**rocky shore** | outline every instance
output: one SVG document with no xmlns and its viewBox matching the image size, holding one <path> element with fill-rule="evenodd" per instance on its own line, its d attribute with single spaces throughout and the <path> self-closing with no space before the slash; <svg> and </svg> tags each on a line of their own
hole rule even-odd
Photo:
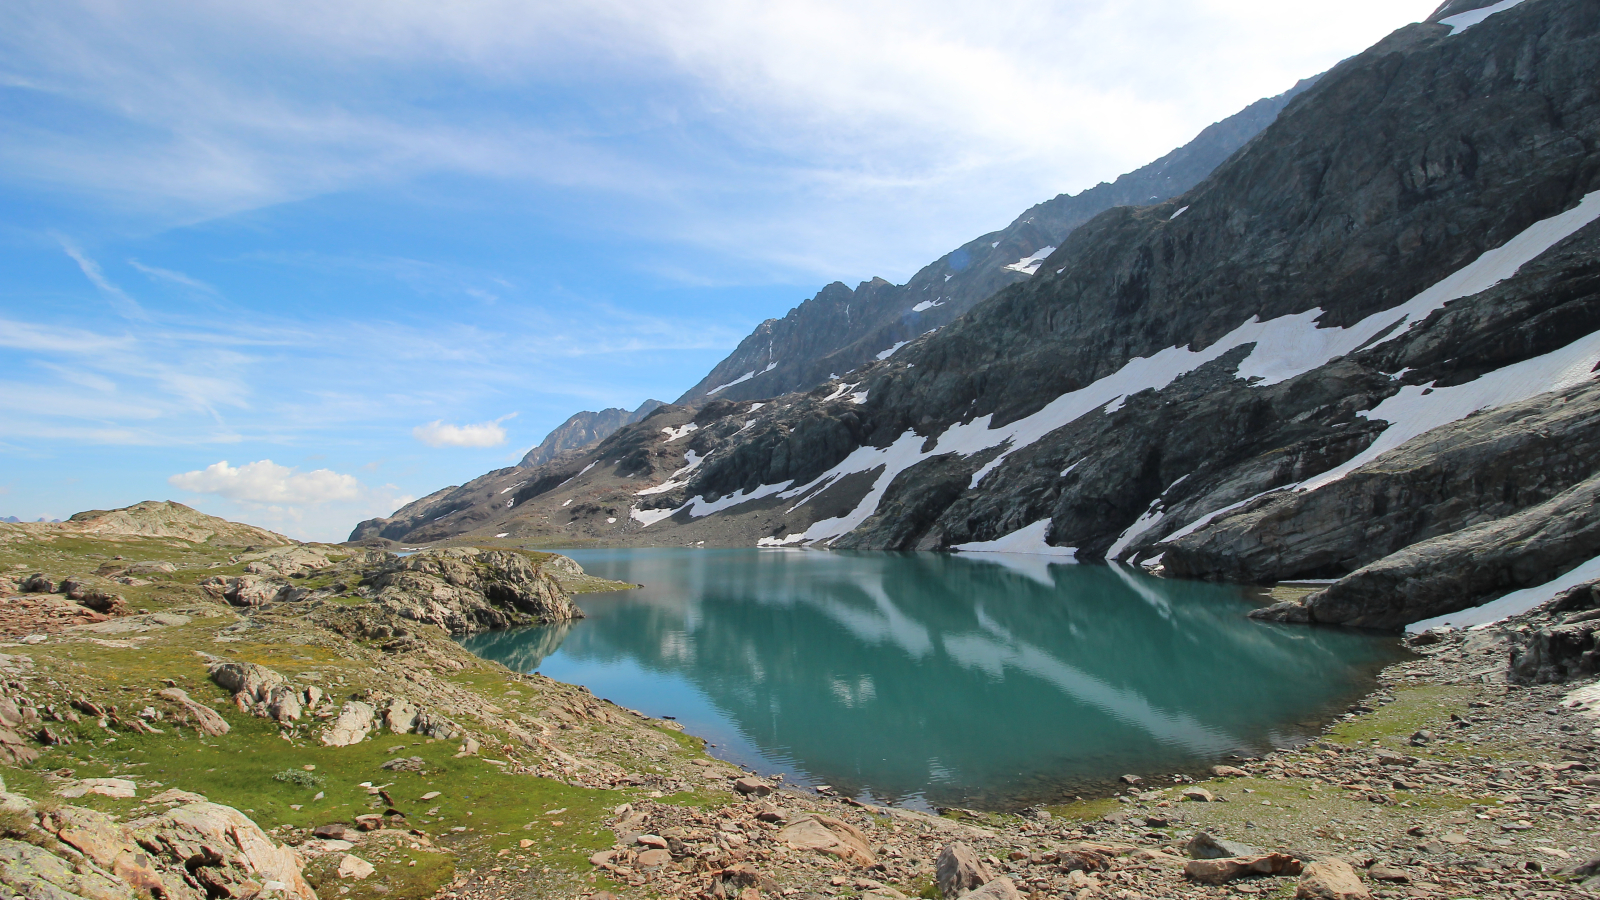
<svg viewBox="0 0 1600 900">
<path fill-rule="evenodd" d="M 465 548 L 404 556 L 325 544 L 248 547 L 155 534 L 82 534 L 36 528 L 0 545 L 0 753 L 7 792 L 0 795 L 0 883 L 27 898 L 401 898 L 690 897 L 712 900 L 1070 897 L 1077 900 L 1254 895 L 1329 898 L 1574 897 L 1595 889 L 1600 845 L 1600 689 L 1590 684 L 1599 614 L 1589 587 L 1523 617 L 1473 632 L 1432 632 L 1413 638 L 1415 656 L 1382 672 L 1379 687 L 1308 745 L 1259 758 L 1218 760 L 1210 778 L 1130 771 L 1117 793 L 1009 814 L 951 809 L 937 816 L 789 786 L 709 757 L 701 740 L 569 685 L 513 672 L 465 653 L 450 634 L 579 615 L 573 592 L 608 587 L 560 556 Z"/>
</svg>

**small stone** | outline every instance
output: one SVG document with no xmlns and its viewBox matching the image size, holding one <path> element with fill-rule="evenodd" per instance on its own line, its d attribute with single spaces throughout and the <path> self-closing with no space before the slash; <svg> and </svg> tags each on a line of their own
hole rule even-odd
<svg viewBox="0 0 1600 900">
<path fill-rule="evenodd" d="M 1137 785 L 1142 783 L 1143 779 L 1139 776 L 1131 774 L 1126 774 L 1119 777 L 1120 782 L 1130 785 Z"/>
<path fill-rule="evenodd" d="M 431 791 L 424 794 L 419 798 L 423 801 L 431 801 L 441 796 L 441 792 L 437 791 Z"/>
<path fill-rule="evenodd" d="M 375 867 L 369 862 L 353 855 L 346 854 L 341 858 L 338 868 L 338 874 L 340 878 L 348 878 L 356 880 L 363 880 L 375 873 Z"/>
<path fill-rule="evenodd" d="M 671 855 L 667 849 L 652 849 L 639 854 L 636 861 L 637 865 L 642 868 L 657 868 L 671 862 Z"/>
<path fill-rule="evenodd" d="M 1431 743 L 1436 739 L 1436 735 L 1430 730 L 1423 729 L 1416 732 L 1410 737 L 1409 741 L 1412 746 L 1425 746 Z"/>
<path fill-rule="evenodd" d="M 1214 777 L 1247 777 L 1249 773 L 1241 768 L 1225 765 L 1212 766 L 1211 772 Z"/>
<path fill-rule="evenodd" d="M 760 779 L 752 777 L 746 777 L 735 780 L 734 787 L 737 791 L 743 794 L 763 797 L 772 793 L 773 789 L 770 785 Z"/>
<path fill-rule="evenodd" d="M 666 839 L 660 836 L 652 834 L 642 834 L 636 837 L 635 842 L 642 846 L 655 849 L 666 849 L 668 846 Z"/>
<path fill-rule="evenodd" d="M 1196 802 L 1214 802 L 1216 799 L 1215 795 L 1203 788 L 1195 787 L 1191 787 L 1183 791 L 1181 795 L 1183 799 Z"/>
</svg>

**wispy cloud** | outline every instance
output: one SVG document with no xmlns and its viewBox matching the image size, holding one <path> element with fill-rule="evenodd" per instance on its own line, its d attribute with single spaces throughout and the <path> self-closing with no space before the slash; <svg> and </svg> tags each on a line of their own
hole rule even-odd
<svg viewBox="0 0 1600 900">
<path fill-rule="evenodd" d="M 149 317 L 140 304 L 119 287 L 106 278 L 99 264 L 91 258 L 76 244 L 64 236 L 56 235 L 57 239 L 68 256 L 72 258 L 89 281 L 110 299 L 120 314 L 128 318 L 147 320 Z"/>
<path fill-rule="evenodd" d="M 165 282 L 215 296 L 219 296 L 220 292 L 212 285 L 177 271 L 159 267 L 146 265 L 134 258 L 130 258 L 126 261 L 130 266 L 155 281 Z"/>
</svg>

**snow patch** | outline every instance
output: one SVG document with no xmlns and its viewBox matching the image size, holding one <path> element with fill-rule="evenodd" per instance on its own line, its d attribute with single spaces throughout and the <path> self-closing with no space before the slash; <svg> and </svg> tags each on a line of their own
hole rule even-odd
<svg viewBox="0 0 1600 900">
<path fill-rule="evenodd" d="M 1519 4 L 1523 0 L 1503 0 L 1493 5 L 1451 16 L 1440 20 L 1439 24 L 1450 26 L 1452 30 L 1452 36 L 1463 32 L 1493 15 L 1511 8 Z"/>
<path fill-rule="evenodd" d="M 1600 579 L 1600 555 L 1543 584 L 1510 593 L 1486 604 L 1414 623 L 1406 627 L 1407 631 L 1414 633 L 1446 625 L 1461 628 L 1483 627 L 1506 618 L 1528 612 L 1547 602 L 1565 590 Z"/>
<path fill-rule="evenodd" d="M 1002 267 L 1003 269 L 1015 271 L 1028 275 L 1034 275 L 1044 260 L 1058 248 L 1049 246 L 1040 250 L 1031 256 L 1021 259 L 1016 262 Z"/>
<path fill-rule="evenodd" d="M 615 517 L 608 517 L 606 520 L 607 524 L 615 524 L 617 520 Z"/>
<path fill-rule="evenodd" d="M 728 388 L 740 384 L 753 378 L 756 373 L 752 370 L 730 382 L 718 386 L 707 392 L 708 397 Z"/>
<path fill-rule="evenodd" d="M 858 383 L 841 383 L 831 394 L 821 400 L 824 402 L 828 402 L 839 398 L 856 388 Z"/>
<path fill-rule="evenodd" d="M 687 436 L 699 428 L 693 421 L 678 428 L 664 427 L 661 430 L 667 437 L 666 443 L 671 443 Z"/>
<path fill-rule="evenodd" d="M 566 507 L 572 503 L 573 498 L 569 498 L 562 503 L 562 508 Z"/>
<path fill-rule="evenodd" d="M 876 359 L 881 360 L 887 359 L 896 353 L 897 351 L 910 343 L 910 341 L 901 341 L 896 343 L 891 347 L 876 354 Z"/>
<path fill-rule="evenodd" d="M 673 515 L 677 511 L 672 509 L 663 509 L 641 510 L 637 508 L 630 508 L 630 518 L 641 523 L 642 527 L 647 527 Z"/>
<path fill-rule="evenodd" d="M 1052 546 L 1047 543 L 1052 520 L 1046 518 L 1018 529 L 995 540 L 963 543 L 951 548 L 962 553 L 1015 553 L 1059 557 L 1075 560 L 1076 548 Z"/>
<path fill-rule="evenodd" d="M 687 484 L 687 478 L 681 478 L 699 467 L 706 458 L 699 456 L 697 452 L 691 449 L 686 454 L 684 466 L 672 473 L 667 481 L 659 485 L 636 492 L 636 496 L 641 496 L 665 493 Z"/>
<path fill-rule="evenodd" d="M 769 485 L 704 506 L 707 513 L 781 491 L 786 498 L 815 494 L 847 475 L 882 469 L 870 490 L 854 510 L 811 525 L 798 541 L 832 540 L 854 529 L 874 513 L 889 483 L 902 471 L 932 456 L 953 453 L 969 456 L 998 446 L 1005 449 L 971 476 L 969 487 L 974 489 L 1011 454 L 1096 410 L 1116 411 L 1125 397 L 1146 389 L 1164 389 L 1176 379 L 1240 346 L 1254 344 L 1238 375 L 1272 384 L 1318 367 L 1369 342 L 1387 328 L 1391 339 L 1408 320 L 1413 323 L 1451 300 L 1475 294 L 1514 274 L 1522 265 L 1600 216 L 1600 191 L 1587 196 L 1576 208 L 1536 223 L 1498 249 L 1491 250 L 1401 306 L 1378 313 L 1348 328 L 1316 328 L 1319 309 L 1262 322 L 1254 318 L 1200 351 L 1175 346 L 1129 360 L 1121 369 L 1080 389 L 1062 395 L 1030 416 L 994 428 L 988 415 L 946 428 L 930 451 L 921 451 L 925 438 L 910 428 L 887 447 L 860 447 L 827 472 L 803 486 Z M 1482 408 L 1512 402 L 1583 380 L 1600 354 L 1600 332 L 1550 354 L 1490 373 L 1471 383 L 1421 394 L 1425 388 L 1410 386 L 1366 415 L 1396 423 L 1365 453 L 1331 473 L 1311 480 L 1320 486 L 1411 437 Z M 1244 504 L 1252 497 L 1211 513 L 1162 540 L 1171 541 Z M 836 399 L 856 386 L 841 384 L 828 399 Z"/>
<path fill-rule="evenodd" d="M 868 397 L 870 391 L 863 391 L 859 392 L 853 393 L 850 396 L 851 401 L 856 404 L 864 404 Z"/>
<path fill-rule="evenodd" d="M 1176 211 L 1169 217 L 1169 221 L 1174 220 L 1188 210 L 1191 207 L 1187 206 L 1182 207 Z"/>
<path fill-rule="evenodd" d="M 519 487 L 526 483 L 526 481 L 522 481 L 515 484 L 500 491 L 499 493 L 502 494 L 506 493 Z"/>
<path fill-rule="evenodd" d="M 509 536 L 509 533 L 500 533 L 495 535 L 496 538 L 505 538 Z"/>
<path fill-rule="evenodd" d="M 926 310 L 944 305 L 942 298 L 932 301 L 922 301 L 912 307 L 912 312 L 922 312 Z"/>
</svg>

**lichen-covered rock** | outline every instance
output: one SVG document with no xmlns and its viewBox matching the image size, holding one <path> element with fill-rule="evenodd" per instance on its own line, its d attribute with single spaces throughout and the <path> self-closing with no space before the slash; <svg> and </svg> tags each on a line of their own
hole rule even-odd
<svg viewBox="0 0 1600 900">
<path fill-rule="evenodd" d="M 436 625 L 456 634 L 582 618 L 581 613 L 550 574 L 544 572 L 525 555 L 507 551 L 481 551 L 474 548 L 453 548 L 420 553 L 388 562 L 372 582 L 374 604 L 410 621 Z"/>
<path fill-rule="evenodd" d="M 116 879 L 94 871 L 80 872 L 65 860 L 39 847 L 11 839 L 0 839 L 0 883 L 9 888 L 14 895 L 34 900 L 135 900 L 128 885 Z"/>
<path fill-rule="evenodd" d="M 348 701 L 343 704 L 340 714 L 324 733 L 321 739 L 324 746 L 335 747 L 349 746 L 364 741 L 374 728 L 374 710 L 369 704 L 358 701 Z"/>
<path fill-rule="evenodd" d="M 157 692 L 159 696 L 179 705 L 188 716 L 196 729 L 210 736 L 219 736 L 229 732 L 230 727 L 224 718 L 214 710 L 195 701 L 183 690 L 178 688 L 168 688 Z"/>
<path fill-rule="evenodd" d="M 288 601 L 297 598 L 301 592 L 286 582 L 272 577 L 257 575 L 212 576 L 199 582 L 199 586 L 208 593 L 235 606 L 250 608 L 261 607 L 275 602 Z"/>
<path fill-rule="evenodd" d="M 230 807 L 204 802 L 184 805 L 155 818 L 129 823 L 130 831 L 142 847 L 168 863 L 184 867 L 192 881 L 211 897 L 245 898 L 261 893 L 269 882 L 277 882 L 282 895 L 293 900 L 318 900 L 302 873 L 302 861 L 296 852 L 271 840 L 249 817 Z"/>
<path fill-rule="evenodd" d="M 284 577 L 284 578 L 307 575 L 317 570 L 329 567 L 333 564 L 326 555 L 300 546 L 292 546 L 272 550 L 260 558 L 249 563 L 244 567 L 247 574 Z"/>
</svg>

